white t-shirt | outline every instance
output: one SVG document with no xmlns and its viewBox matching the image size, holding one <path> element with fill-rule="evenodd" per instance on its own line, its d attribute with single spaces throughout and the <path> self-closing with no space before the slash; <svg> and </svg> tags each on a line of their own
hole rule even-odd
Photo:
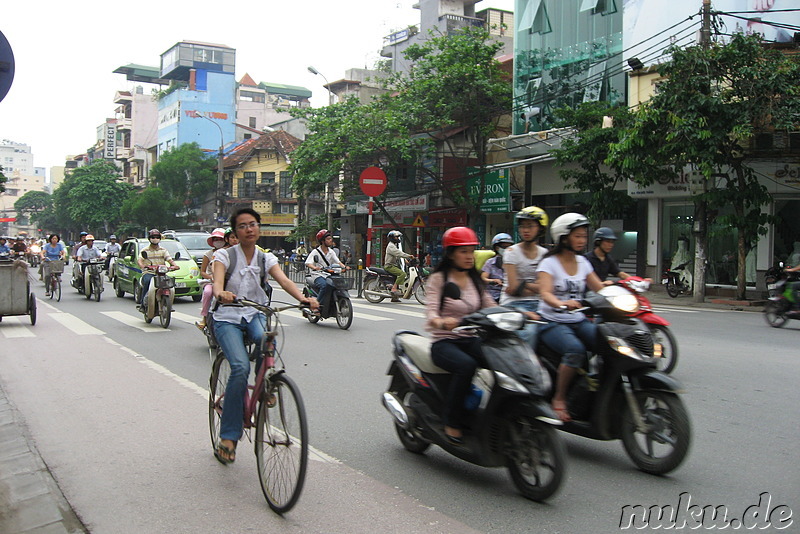
<svg viewBox="0 0 800 534">
<path fill-rule="evenodd" d="M 259 253 L 257 249 L 248 265 L 244 251 L 241 250 L 241 244 L 229 249 L 218 249 L 214 254 L 212 261 L 221 263 L 227 269 L 230 264 L 230 250 L 237 249 L 236 254 L 237 263 L 224 289 L 233 293 L 239 298 L 244 298 L 262 304 L 267 304 L 268 298 L 265 292 L 261 287 L 261 267 L 258 262 Z M 239 324 L 242 318 L 249 322 L 258 314 L 257 310 L 251 307 L 236 307 L 220 306 L 213 314 L 214 320 Z M 277 263 L 277 258 L 271 253 L 265 253 L 265 268 L 267 272 Z"/>
<path fill-rule="evenodd" d="M 503 285 L 499 304 L 504 306 L 512 302 L 521 301 L 539 300 L 538 296 L 512 296 L 505 292 L 508 286 L 508 277 L 505 271 L 505 265 L 515 265 L 517 282 L 518 286 L 522 281 L 531 282 L 535 282 L 537 276 L 536 271 L 540 261 L 547 252 L 545 248 L 537 245 L 536 248 L 538 254 L 535 259 L 531 259 L 526 256 L 521 244 L 515 244 L 505 250 L 503 257 L 504 272 Z"/>
<path fill-rule="evenodd" d="M 305 265 L 325 268 L 336 265 L 340 265 L 341 263 L 338 257 L 332 248 L 328 249 L 327 253 L 323 254 L 321 248 L 317 247 L 309 253 L 305 261 Z M 308 275 L 312 280 L 320 276 L 329 276 L 328 273 L 321 271 L 311 270 Z M 322 259 L 322 255 L 327 260 L 327 264 Z"/>
<path fill-rule="evenodd" d="M 561 301 L 581 299 L 585 293 L 586 285 L 586 279 L 593 271 L 591 264 L 584 256 L 576 255 L 578 267 L 575 275 L 571 276 L 565 271 L 557 256 L 551 256 L 542 260 L 539 264 L 537 272 L 546 272 L 550 274 L 553 280 L 553 293 Z M 550 321 L 566 323 L 576 323 L 585 319 L 585 315 L 581 312 L 575 313 L 558 313 L 542 299 L 539 306 L 538 313 L 544 318 Z"/>
</svg>

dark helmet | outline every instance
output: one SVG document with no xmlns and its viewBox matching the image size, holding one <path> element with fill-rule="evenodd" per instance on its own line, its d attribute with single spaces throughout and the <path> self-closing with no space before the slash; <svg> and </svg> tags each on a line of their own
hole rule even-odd
<svg viewBox="0 0 800 534">
<path fill-rule="evenodd" d="M 617 237 L 612 229 L 607 227 L 599 227 L 594 233 L 593 241 L 596 246 L 602 240 L 607 240 L 616 241 Z"/>
<path fill-rule="evenodd" d="M 506 243 L 509 244 L 514 244 L 514 240 L 509 234 L 505 233 L 497 233 L 493 238 L 491 243 L 493 248 L 498 245 Z"/>
<path fill-rule="evenodd" d="M 322 244 L 327 237 L 332 235 L 331 232 L 326 229 L 321 229 L 321 230 L 317 232 L 316 237 L 317 242 Z"/>
<path fill-rule="evenodd" d="M 162 238 L 161 233 L 158 229 L 154 228 L 148 231 L 148 238 L 154 238 L 152 237 Z"/>
<path fill-rule="evenodd" d="M 84 237 L 84 236 L 88 235 L 88 232 L 84 231 L 81 231 L 79 235 L 80 237 Z"/>
<path fill-rule="evenodd" d="M 442 238 L 442 246 L 446 249 L 450 247 L 469 246 L 478 246 L 479 244 L 478 238 L 475 232 L 469 228 L 465 227 L 456 227 L 446 230 Z"/>
<path fill-rule="evenodd" d="M 404 234 L 398 230 L 393 230 L 388 233 L 388 237 L 391 241 L 395 243 L 399 243 L 402 239 L 402 235 Z"/>
</svg>

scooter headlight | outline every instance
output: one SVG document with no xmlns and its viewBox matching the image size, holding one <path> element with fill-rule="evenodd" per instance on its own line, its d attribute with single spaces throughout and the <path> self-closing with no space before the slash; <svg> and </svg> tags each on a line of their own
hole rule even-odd
<svg viewBox="0 0 800 534">
<path fill-rule="evenodd" d="M 626 289 L 615 285 L 607 286 L 600 290 L 599 294 L 603 296 L 616 308 L 627 313 L 634 313 L 639 310 L 639 302 L 635 295 Z"/>
<path fill-rule="evenodd" d="M 499 329 L 506 331 L 513 331 L 521 329 L 524 325 L 525 321 L 525 317 L 522 313 L 514 311 L 507 311 L 509 312 L 493 313 L 488 315 L 489 320 Z"/>
<path fill-rule="evenodd" d="M 640 360 L 644 359 L 642 355 L 633 348 L 628 345 L 623 339 L 616 337 L 611 336 L 607 338 L 609 346 L 616 351 L 621 354 L 628 357 Z"/>
</svg>

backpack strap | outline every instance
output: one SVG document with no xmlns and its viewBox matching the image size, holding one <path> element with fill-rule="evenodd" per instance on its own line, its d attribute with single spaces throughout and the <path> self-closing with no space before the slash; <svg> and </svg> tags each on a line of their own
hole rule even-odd
<svg viewBox="0 0 800 534">
<path fill-rule="evenodd" d="M 319 247 L 318 247 L 314 249 L 318 254 L 318 257 L 321 257 L 323 262 L 327 265 L 326 266 L 330 267 L 330 263 L 328 261 L 322 253 Z"/>
<path fill-rule="evenodd" d="M 272 287 L 268 282 L 269 273 L 266 267 L 266 253 L 256 247 L 257 260 L 256 261 L 260 268 L 260 276 L 261 286 L 267 295 L 268 299 L 268 303 L 271 302 L 272 291 Z M 226 285 L 232 274 L 238 261 L 237 247 L 232 247 L 228 249 L 229 260 L 229 264 L 226 270 L 225 277 L 225 285 Z"/>
</svg>

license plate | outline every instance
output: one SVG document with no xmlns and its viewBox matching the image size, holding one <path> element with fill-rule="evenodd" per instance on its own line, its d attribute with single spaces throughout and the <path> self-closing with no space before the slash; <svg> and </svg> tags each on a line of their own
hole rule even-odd
<svg viewBox="0 0 800 534">
<path fill-rule="evenodd" d="M 662 279 L 662 284 L 665 285 L 668 283 L 668 279 Z"/>
<path fill-rule="evenodd" d="M 186 283 L 182 282 L 176 282 L 175 285 L 176 288 L 184 288 L 188 285 Z"/>
<path fill-rule="evenodd" d="M 777 284 L 768 284 L 767 287 L 768 290 L 773 290 L 777 289 Z"/>
</svg>

